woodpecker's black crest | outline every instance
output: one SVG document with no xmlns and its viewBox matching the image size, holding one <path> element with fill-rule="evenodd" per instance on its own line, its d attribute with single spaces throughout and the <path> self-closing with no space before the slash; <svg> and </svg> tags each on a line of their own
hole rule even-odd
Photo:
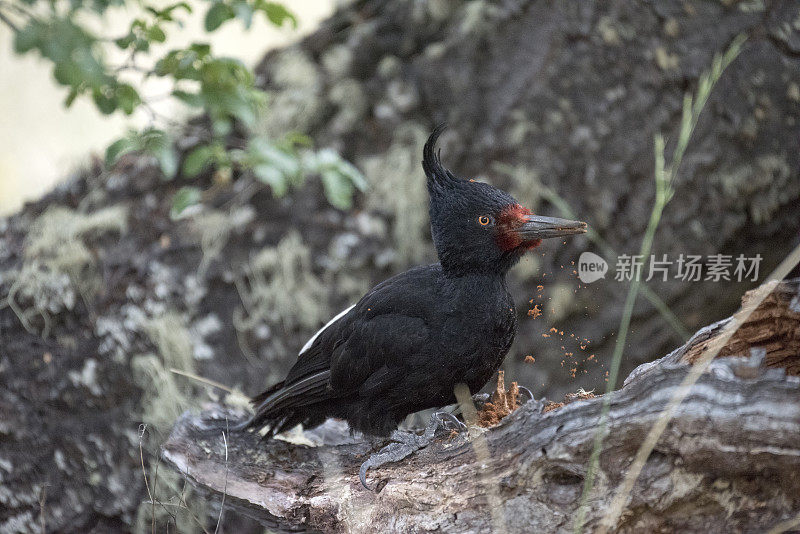
<svg viewBox="0 0 800 534">
<path fill-rule="evenodd" d="M 542 239 L 586 232 L 586 223 L 533 215 L 506 192 L 484 183 L 460 179 L 443 166 L 434 146 L 444 127 L 435 128 L 424 148 L 422 165 L 427 177 L 432 235 L 440 263 L 414 268 L 384 281 L 364 295 L 361 300 L 332 319 L 301 349 L 298 360 L 284 379 L 253 399 L 256 413 L 242 428 L 268 428 L 267 437 L 301 423 L 312 428 L 330 417 L 344 418 L 353 429 L 372 435 L 387 435 L 410 413 L 455 402 L 454 387 L 463 382 L 474 393 L 484 386 L 501 364 L 512 343 L 517 329 L 515 307 L 506 287 L 505 274 L 527 251 L 539 245 Z"/>
</svg>

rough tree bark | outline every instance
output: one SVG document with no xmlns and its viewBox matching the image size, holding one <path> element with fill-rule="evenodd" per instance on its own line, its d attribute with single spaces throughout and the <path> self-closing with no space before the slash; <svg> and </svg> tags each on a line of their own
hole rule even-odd
<svg viewBox="0 0 800 534">
<path fill-rule="evenodd" d="M 274 528 L 338 532 L 571 532 L 598 423 L 602 398 L 596 397 L 549 409 L 544 401 L 530 401 L 478 437 L 443 438 L 403 462 L 381 467 L 370 474 L 371 483 L 379 481 L 377 494 L 362 489 L 356 473 L 371 445 L 349 438 L 345 426 L 331 421 L 321 431 L 309 433 L 317 446 L 296 445 L 277 440 L 262 442 L 252 434 L 221 436 L 228 422 L 242 418 L 240 413 L 216 406 L 198 415 L 184 413 L 163 448 L 162 456 L 198 486 L 220 497 L 224 491 L 226 504 L 259 518 Z M 800 518 L 800 349 L 800 280 L 781 283 L 740 329 L 690 391 L 646 463 L 616 530 L 622 532 L 761 532 L 782 521 Z M 726 320 L 700 330 L 683 348 L 634 372 L 614 396 L 597 479 L 588 501 L 587 528 L 596 527 L 639 445 L 685 377 L 689 365 L 720 332 Z"/>
</svg>

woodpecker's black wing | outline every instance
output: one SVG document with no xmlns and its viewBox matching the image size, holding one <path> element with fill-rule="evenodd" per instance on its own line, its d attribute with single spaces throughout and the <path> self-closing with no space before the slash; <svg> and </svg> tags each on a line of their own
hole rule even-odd
<svg viewBox="0 0 800 534">
<path fill-rule="evenodd" d="M 270 424 L 270 436 L 301 422 L 317 424 L 329 415 L 345 417 L 344 408 L 363 397 L 371 397 L 402 381 L 403 377 L 416 368 L 425 348 L 431 345 L 429 312 L 435 308 L 427 304 L 436 302 L 437 282 L 442 273 L 439 264 L 413 269 L 384 281 L 369 292 L 355 305 L 342 312 L 320 330 L 301 351 L 297 361 L 284 380 L 252 399 L 257 411 L 246 427 L 255 428 Z"/>
</svg>

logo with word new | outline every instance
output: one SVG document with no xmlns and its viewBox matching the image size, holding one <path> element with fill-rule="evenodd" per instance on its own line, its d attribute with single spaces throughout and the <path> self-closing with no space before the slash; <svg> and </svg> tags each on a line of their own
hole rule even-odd
<svg viewBox="0 0 800 534">
<path fill-rule="evenodd" d="M 600 256 L 591 252 L 584 252 L 579 256 L 578 267 L 578 276 L 581 282 L 588 284 L 596 281 L 604 277 L 608 270 L 608 263 Z"/>
</svg>

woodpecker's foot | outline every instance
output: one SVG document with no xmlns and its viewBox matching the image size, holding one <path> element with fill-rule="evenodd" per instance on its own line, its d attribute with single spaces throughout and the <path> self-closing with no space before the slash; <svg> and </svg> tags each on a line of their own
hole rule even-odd
<svg viewBox="0 0 800 534">
<path fill-rule="evenodd" d="M 431 415 L 430 421 L 426 427 L 421 438 L 425 438 L 428 440 L 425 445 L 430 443 L 439 431 L 453 432 L 451 431 L 462 432 L 467 430 L 467 426 L 454 415 L 449 412 L 436 412 Z"/>
<path fill-rule="evenodd" d="M 452 414 L 448 412 L 436 412 L 431 415 L 431 419 L 421 435 L 415 433 L 396 430 L 390 435 L 390 443 L 369 457 L 361 466 L 359 472 L 359 477 L 362 484 L 366 489 L 372 491 L 367 484 L 366 477 L 368 469 L 399 461 L 430 444 L 439 432 L 460 432 L 466 430 L 466 425 L 460 421 Z"/>
<path fill-rule="evenodd" d="M 477 411 L 481 411 L 484 407 L 486 403 L 490 401 L 491 397 L 488 393 L 477 393 L 472 396 L 472 400 L 475 407 Z M 460 411 L 460 405 L 459 408 Z"/>
<path fill-rule="evenodd" d="M 526 399 L 522 403 L 534 400 L 534 396 L 531 390 L 524 386 L 518 386 L 518 390 L 520 395 Z"/>
</svg>

